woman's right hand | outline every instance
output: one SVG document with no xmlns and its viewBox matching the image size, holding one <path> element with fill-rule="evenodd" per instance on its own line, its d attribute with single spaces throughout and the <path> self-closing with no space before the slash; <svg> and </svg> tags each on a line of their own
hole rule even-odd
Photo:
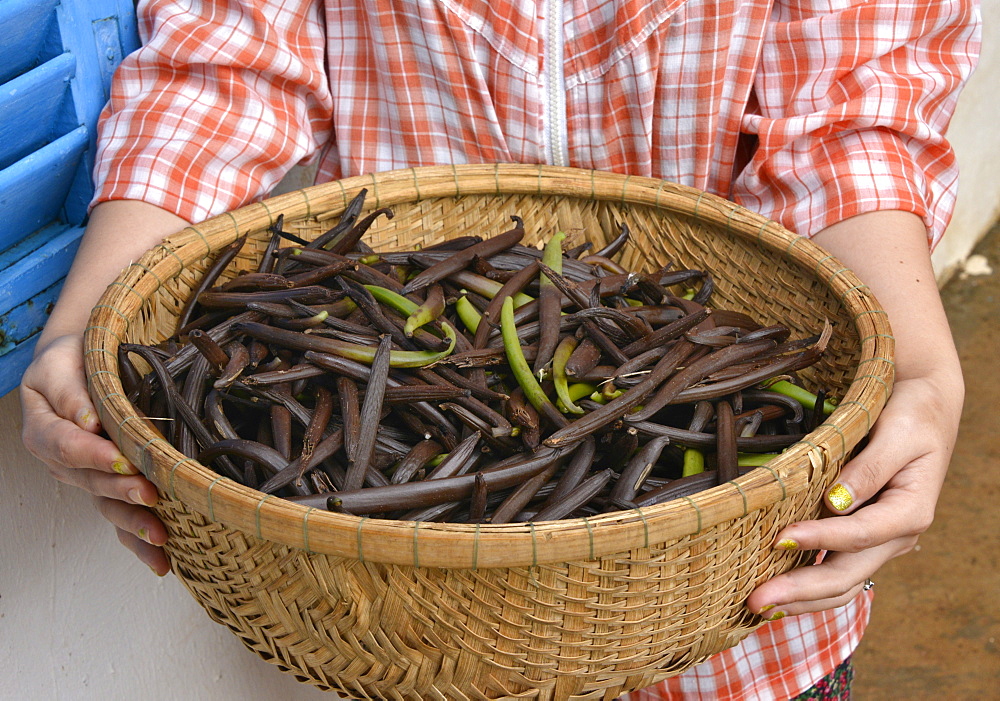
<svg viewBox="0 0 1000 701">
<path fill-rule="evenodd" d="M 156 504 L 157 492 L 155 485 L 143 477 L 111 441 L 101 436 L 100 420 L 88 394 L 84 377 L 82 336 L 64 334 L 37 350 L 34 360 L 23 375 L 20 390 L 23 423 L 22 440 L 29 451 L 47 465 L 51 475 L 59 481 L 82 489 L 92 495 L 97 509 L 116 529 L 119 540 L 160 577 L 169 571 L 169 564 L 162 547 L 168 537 L 165 527 L 148 507 Z"/>
<path fill-rule="evenodd" d="M 165 527 L 148 507 L 156 503 L 157 490 L 102 433 L 100 420 L 87 391 L 84 369 L 83 330 L 93 308 L 106 288 L 124 268 L 165 237 L 185 227 L 187 222 L 174 214 L 144 202 L 132 200 L 112 200 L 93 207 L 87 229 L 56 304 L 36 346 L 34 359 L 23 375 L 20 388 L 22 411 L 22 439 L 28 450 L 46 464 L 53 478 L 91 493 L 98 511 L 116 528 L 119 540 L 161 577 L 170 570 L 162 547 L 168 538 Z"/>
</svg>

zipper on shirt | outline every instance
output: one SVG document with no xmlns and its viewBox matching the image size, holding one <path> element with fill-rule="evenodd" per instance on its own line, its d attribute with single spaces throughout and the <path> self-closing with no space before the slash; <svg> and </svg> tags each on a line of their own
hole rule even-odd
<svg viewBox="0 0 1000 701">
<path fill-rule="evenodd" d="M 566 119 L 566 98 L 564 70 L 564 44 L 562 0 L 546 0 L 545 37 L 544 43 L 545 87 L 543 100 L 544 136 L 544 150 L 551 165 L 564 166 L 569 165 L 568 148 L 568 137 Z"/>
</svg>

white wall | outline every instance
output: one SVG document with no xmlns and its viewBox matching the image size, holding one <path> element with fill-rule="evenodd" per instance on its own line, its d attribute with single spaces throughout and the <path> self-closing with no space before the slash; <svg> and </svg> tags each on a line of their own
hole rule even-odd
<svg viewBox="0 0 1000 701">
<path fill-rule="evenodd" d="M 294 680 L 246 649 L 228 629 L 211 621 L 179 582 L 171 576 L 159 579 L 119 544 L 111 526 L 100 518 L 82 492 L 51 480 L 43 465 L 31 457 L 21 445 L 17 392 L 13 392 L 0 399 L 0 444 L 3 450 L 0 487 L 0 699 L 14 701 L 116 701 L 120 699 L 214 701 L 235 699 L 301 701 L 336 698 Z"/>
<path fill-rule="evenodd" d="M 996 120 L 1000 110 L 1000 0 L 981 0 L 984 28 L 983 46 L 979 66 L 963 93 L 948 135 L 955 149 L 960 167 L 960 184 L 958 204 L 948 231 L 936 250 L 933 258 L 939 281 L 944 282 L 962 263 L 982 236 L 1000 216 L 1000 129 Z"/>
<path fill-rule="evenodd" d="M 211 621 L 173 577 L 158 579 L 119 545 L 110 526 L 100 519 L 82 493 L 54 482 L 21 445 L 16 391 L 0 399 L 0 444 L 4 452 L 0 478 L 0 641 L 0 700 L 110 700 L 134 698 L 144 701 L 258 699 L 308 700 L 332 697 L 298 683 L 246 650 L 229 631 Z M 935 264 L 942 279 L 961 263 L 1000 213 L 1000 131 L 997 127 L 1000 50 L 988 37 L 1000 37 L 1000 0 L 982 0 L 987 34 L 981 64 L 966 92 L 950 133 L 963 171 L 959 204 L 951 230 L 935 253 Z"/>
</svg>

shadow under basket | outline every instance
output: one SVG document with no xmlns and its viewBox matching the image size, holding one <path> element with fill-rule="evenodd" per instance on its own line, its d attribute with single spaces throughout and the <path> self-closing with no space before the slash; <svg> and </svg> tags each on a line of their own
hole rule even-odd
<svg viewBox="0 0 1000 701">
<path fill-rule="evenodd" d="M 745 608 L 746 597 L 763 581 L 809 560 L 815 553 L 776 552 L 771 546 L 778 531 L 791 522 L 819 517 L 823 494 L 876 419 L 891 392 L 893 342 L 885 314 L 859 279 L 818 246 L 729 201 L 665 181 L 564 168 L 512 165 L 418 168 L 347 179 L 278 196 L 185 229 L 151 250 L 109 287 L 94 311 L 85 338 L 87 375 L 104 427 L 126 456 L 160 489 L 158 512 L 170 532 L 167 551 L 174 572 L 213 619 L 228 626 L 252 651 L 302 681 L 358 699 L 608 699 L 650 685 L 736 644 L 764 621 Z M 379 219 L 365 240 L 377 251 L 431 245 L 462 234 L 495 235 L 509 228 L 511 214 L 522 217 L 532 246 L 563 230 L 574 244 L 590 241 L 599 248 L 627 222 L 633 238 L 618 259 L 627 269 L 653 271 L 667 264 L 710 271 L 716 283 L 711 306 L 746 312 L 763 323 L 784 323 L 799 338 L 817 333 L 828 318 L 834 335 L 822 360 L 802 373 L 804 381 L 839 398 L 839 406 L 821 426 L 761 468 L 703 493 L 647 508 L 551 522 L 483 525 L 390 521 L 307 508 L 243 486 L 180 454 L 128 403 L 119 380 L 116 353 L 119 342 L 155 343 L 173 334 L 181 308 L 218 251 L 242 234 L 250 235 L 234 269 L 254 270 L 276 218 L 283 214 L 283 230 L 311 239 L 326 230 L 360 189 L 367 188 L 366 208 L 392 207 L 395 217 Z"/>
</svg>

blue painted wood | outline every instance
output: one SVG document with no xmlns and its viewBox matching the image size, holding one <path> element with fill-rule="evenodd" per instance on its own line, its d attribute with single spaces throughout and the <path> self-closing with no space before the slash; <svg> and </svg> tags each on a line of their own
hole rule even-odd
<svg viewBox="0 0 1000 701">
<path fill-rule="evenodd" d="M 131 0 L 78 0 L 74 2 L 63 2 L 57 8 L 57 16 L 64 45 L 77 59 L 77 74 L 71 85 L 78 124 L 87 124 L 95 135 L 98 117 L 110 95 L 110 82 L 114 70 L 124 57 L 139 47 L 135 11 Z M 93 192 L 92 175 L 94 164 L 94 148 L 85 151 L 65 203 L 65 221 L 76 225 L 84 221 Z"/>
<path fill-rule="evenodd" d="M 0 228 L 0 251 L 22 239 L 32 232 L 56 219 L 65 200 L 80 160 L 89 143 L 88 133 L 86 127 L 80 127 L 0 172 L 0 209 L 4 214 L 4 226 Z"/>
<path fill-rule="evenodd" d="M 0 358 L 0 396 L 7 394 L 19 385 L 21 377 L 31 360 L 37 340 L 37 335 L 26 341 L 19 344 L 11 351 Z"/>
<path fill-rule="evenodd" d="M 0 34 L 0 82 L 4 82 L 61 52 L 61 48 L 54 50 L 53 34 L 58 34 L 58 27 L 54 10 L 58 0 L 3 0 L 0 4 L 0 26 L 3 30 Z"/>
<path fill-rule="evenodd" d="M 16 346 L 25 342 L 41 331 L 62 287 L 64 280 L 60 280 L 56 284 L 51 286 L 0 316 L 0 357 L 14 350 Z"/>
<path fill-rule="evenodd" d="M 92 197 L 93 142 L 98 117 L 109 96 L 112 73 L 124 56 L 139 47 L 133 0 L 0 0 L 0 211 L 5 217 L 0 233 L 0 395 L 14 388 L 29 360 L 40 329 L 78 247 L 86 221 L 87 208 Z"/>
<path fill-rule="evenodd" d="M 84 231 L 83 227 L 71 227 L 59 224 L 45 228 L 0 255 L 0 314 L 5 313 L 38 294 L 64 277 L 77 250 Z"/>
<path fill-rule="evenodd" d="M 61 118 L 61 113 L 72 108 L 72 104 L 68 104 L 70 95 L 70 81 L 74 74 L 76 62 L 72 54 L 64 53 L 0 86 L 0 168 L 5 168 L 59 136 L 57 125 Z"/>
</svg>

